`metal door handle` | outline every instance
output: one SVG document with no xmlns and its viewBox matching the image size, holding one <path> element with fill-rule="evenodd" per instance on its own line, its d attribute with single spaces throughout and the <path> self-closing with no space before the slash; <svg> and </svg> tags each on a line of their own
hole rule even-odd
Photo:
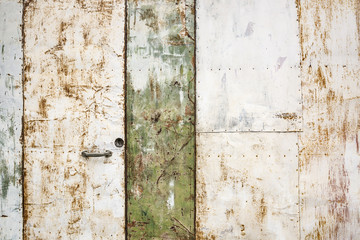
<svg viewBox="0 0 360 240">
<path fill-rule="evenodd" d="M 104 151 L 106 152 L 100 153 L 89 153 L 88 151 L 84 151 L 80 154 L 84 157 L 108 157 L 112 156 L 112 152 L 108 150 Z"/>
</svg>

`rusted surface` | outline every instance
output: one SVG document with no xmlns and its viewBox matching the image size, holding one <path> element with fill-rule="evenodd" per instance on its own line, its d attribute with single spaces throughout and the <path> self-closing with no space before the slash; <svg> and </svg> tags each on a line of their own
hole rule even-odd
<svg viewBox="0 0 360 240">
<path fill-rule="evenodd" d="M 22 203 L 21 158 L 22 154 L 21 135 L 22 128 L 21 123 L 23 111 L 22 104 L 22 59 L 21 36 L 22 6 L 21 2 L 10 0 L 0 0 L 0 239 L 21 239 L 22 233 Z"/>
<path fill-rule="evenodd" d="M 128 5 L 127 88 L 127 186 L 128 210 L 127 215 L 128 239 L 194 239 L 194 201 L 195 193 L 194 186 L 195 182 L 194 173 L 195 155 L 194 68 L 194 0 L 169 1 L 165 0 L 129 0 Z"/>
<path fill-rule="evenodd" d="M 283 0 L 279 1 L 197 1 L 197 80 L 197 157 L 196 226 L 198 239 L 299 239 L 298 144 L 297 132 L 302 130 L 302 121 L 300 63 L 300 53 L 298 19 L 296 2 Z"/>
<path fill-rule="evenodd" d="M 300 82 L 300 48 L 298 34 L 297 9 L 295 1 L 281 0 L 274 1 L 262 0 L 251 1 L 225 0 L 198 0 L 197 5 L 197 104 L 197 130 L 201 132 L 248 131 L 301 131 L 302 116 Z"/>
<path fill-rule="evenodd" d="M 24 123 L 24 213 L 25 239 L 124 239 L 125 222 L 124 217 L 125 200 L 124 185 L 124 149 L 114 147 L 114 140 L 119 137 L 124 137 L 124 63 L 123 59 L 124 41 L 124 1 L 73 1 L 69 0 L 59 1 L 25 1 L 24 30 L 24 75 L 24 106 L 25 110 Z M 114 154 L 109 158 L 84 158 L 80 155 L 83 150 L 96 151 L 112 150 Z"/>
<path fill-rule="evenodd" d="M 198 0 L 196 8 L 197 20 L 197 37 L 194 33 L 194 0 L 129 0 L 126 21 L 124 0 L 102 0 L 24 1 L 24 96 L 22 100 L 21 65 L 21 27 L 22 3 L 10 0 L 0 0 L 0 209 L 0 239 L 21 239 L 22 226 L 21 175 L 21 146 L 20 142 L 22 106 L 24 100 L 24 229 L 24 239 L 125 239 L 124 149 L 114 147 L 114 139 L 124 136 L 124 25 L 128 23 L 127 105 L 128 193 L 128 239 L 193 239 L 195 234 L 194 217 L 194 199 L 196 195 L 196 239 L 357 239 L 360 235 L 359 200 L 360 178 L 359 128 L 360 4 L 355 0 L 344 1 L 308 0 L 289 1 L 285 0 L 274 1 Z M 197 165 L 196 194 L 194 184 L 195 150 L 194 63 L 197 63 Z M 96 151 L 113 150 L 112 158 L 85 159 L 80 156 L 82 150 Z M 197 43 L 196 61 L 194 57 L 194 39 Z"/>
<path fill-rule="evenodd" d="M 297 133 L 199 133 L 197 140 L 198 145 L 197 168 L 197 215 L 197 239 L 298 239 L 299 234 L 298 191 L 298 174 L 297 170 L 298 166 Z"/>
<path fill-rule="evenodd" d="M 359 52 L 359 24 L 359 5 L 358 1 L 320 1 L 300 0 L 300 19 L 302 55 L 302 80 L 304 131 L 299 135 L 300 155 L 301 239 L 358 239 L 360 235 L 359 200 L 360 178 L 359 172 L 360 168 L 359 162 L 360 158 L 358 139 L 360 125 L 359 120 L 359 98 L 360 94 L 359 81 L 360 68 L 358 50 Z"/>
</svg>

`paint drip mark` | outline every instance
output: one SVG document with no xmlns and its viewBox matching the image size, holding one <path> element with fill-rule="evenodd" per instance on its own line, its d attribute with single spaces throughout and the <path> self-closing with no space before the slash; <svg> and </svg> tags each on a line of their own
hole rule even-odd
<svg viewBox="0 0 360 240">
<path fill-rule="evenodd" d="M 167 206 L 169 210 L 172 210 L 174 208 L 175 204 L 174 188 L 174 181 L 172 178 L 169 183 L 169 187 L 170 191 L 169 197 L 167 201 Z"/>
<path fill-rule="evenodd" d="M 249 22 L 247 26 L 247 28 L 245 32 L 245 36 L 247 37 L 252 35 L 254 31 L 254 29 L 255 23 L 251 22 Z"/>
<path fill-rule="evenodd" d="M 277 71 L 281 68 L 287 57 L 280 57 L 277 59 L 276 70 Z"/>
</svg>

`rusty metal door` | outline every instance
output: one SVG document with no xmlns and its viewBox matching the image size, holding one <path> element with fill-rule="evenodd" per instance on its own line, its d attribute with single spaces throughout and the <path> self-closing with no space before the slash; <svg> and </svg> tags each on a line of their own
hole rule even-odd
<svg viewBox="0 0 360 240">
<path fill-rule="evenodd" d="M 25 239 L 97 239 L 101 238 L 112 239 L 123 239 L 125 226 L 124 147 L 114 145 L 117 138 L 124 138 L 124 24 L 125 8 L 124 1 L 57 1 L 25 1 L 24 12 L 24 111 L 24 235 Z M 99 153 L 111 151 L 112 157 L 85 157 L 80 154 L 84 151 Z"/>
<path fill-rule="evenodd" d="M 24 233 L 26 238 L 51 238 L 60 237 L 74 239 L 118 239 L 127 237 L 134 239 L 147 238 L 194 239 L 195 155 L 194 32 L 193 1 L 89 1 L 67 1 L 26 1 L 24 12 L 24 170 Z M 127 164 L 124 159 L 125 116 L 126 114 Z M 98 157 L 103 153 L 111 153 L 111 157 Z M 125 181 L 127 189 L 125 198 Z"/>
</svg>

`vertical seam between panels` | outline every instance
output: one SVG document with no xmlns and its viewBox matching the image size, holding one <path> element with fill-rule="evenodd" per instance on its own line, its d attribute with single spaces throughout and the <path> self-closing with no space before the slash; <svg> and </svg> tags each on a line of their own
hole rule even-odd
<svg viewBox="0 0 360 240">
<path fill-rule="evenodd" d="M 124 17 L 125 21 L 124 22 L 124 51 L 123 55 L 124 59 L 124 137 L 125 143 L 124 148 L 124 181 L 125 187 L 124 185 L 125 197 L 125 227 L 124 231 L 125 235 L 125 239 L 128 239 L 128 227 L 127 229 L 128 221 L 128 195 L 127 168 L 128 167 L 127 160 L 127 150 L 128 146 L 127 137 L 127 37 L 128 31 L 127 27 L 128 15 L 128 2 L 129 1 L 125 0 L 124 13 L 125 11 Z"/>
</svg>

